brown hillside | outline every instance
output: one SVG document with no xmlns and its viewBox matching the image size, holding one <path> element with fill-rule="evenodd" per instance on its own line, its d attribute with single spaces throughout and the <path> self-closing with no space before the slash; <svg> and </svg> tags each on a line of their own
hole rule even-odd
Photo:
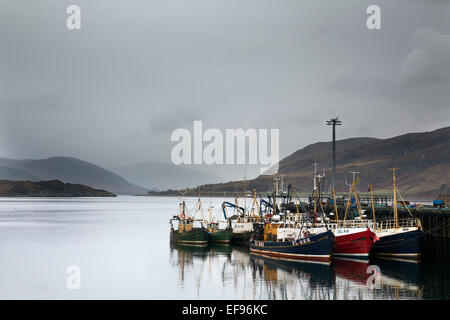
<svg viewBox="0 0 450 320">
<path fill-rule="evenodd" d="M 345 182 L 345 175 L 350 182 L 351 178 L 349 171 L 360 171 L 360 190 L 365 192 L 369 183 L 373 184 L 375 190 L 384 190 L 392 188 L 392 173 L 390 169 L 394 167 L 398 169 L 398 185 L 405 195 L 430 198 L 436 198 L 440 194 L 450 194 L 450 126 L 430 132 L 411 133 L 387 139 L 361 138 L 348 139 L 337 141 L 337 178 L 336 187 L 338 192 L 346 191 Z M 285 182 L 295 185 L 299 192 L 307 192 L 312 190 L 313 163 L 318 163 L 320 172 L 326 168 L 326 189 L 328 189 L 331 181 L 332 151 L 332 142 L 320 142 L 308 146 L 297 151 L 280 162 L 279 173 L 284 175 Z M 242 182 L 230 182 L 221 184 L 207 185 L 201 187 L 202 191 L 227 192 L 235 193 L 236 186 L 242 191 Z M 260 176 L 247 182 L 247 190 L 255 188 L 259 191 L 267 191 L 272 181 L 272 176 Z"/>
</svg>

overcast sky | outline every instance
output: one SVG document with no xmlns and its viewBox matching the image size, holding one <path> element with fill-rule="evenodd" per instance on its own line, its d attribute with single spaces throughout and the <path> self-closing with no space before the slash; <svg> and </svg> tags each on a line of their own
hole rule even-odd
<svg viewBox="0 0 450 320">
<path fill-rule="evenodd" d="M 170 162 L 171 134 L 175 128 L 192 128 L 194 120 L 202 120 L 204 128 L 280 128 L 281 158 L 311 143 L 330 140 L 330 129 L 324 121 L 338 115 L 345 124 L 338 129 L 338 139 L 365 136 L 384 138 L 410 132 L 427 131 L 450 125 L 450 1 L 414 0 L 393 1 L 279 0 L 183 0 L 173 1 L 101 0 L 41 1 L 0 0 L 0 156 L 15 158 L 44 158 L 58 155 L 75 157 L 107 167 L 149 161 Z M 66 29 L 66 8 L 71 4 L 80 5 L 82 13 L 81 30 Z M 381 30 L 368 30 L 366 26 L 366 9 L 371 3 L 381 6 Z"/>
</svg>

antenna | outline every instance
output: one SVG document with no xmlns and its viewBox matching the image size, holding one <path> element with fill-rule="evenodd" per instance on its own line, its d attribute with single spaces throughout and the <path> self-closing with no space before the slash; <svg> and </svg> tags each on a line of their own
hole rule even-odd
<svg viewBox="0 0 450 320">
<path fill-rule="evenodd" d="M 325 177 L 325 171 L 323 167 L 323 174 L 321 175 L 317 175 L 318 179 L 319 177 L 319 181 L 320 183 L 320 179 L 321 179 Z"/>
<path fill-rule="evenodd" d="M 348 172 L 352 173 L 353 177 L 352 180 L 352 184 L 355 184 L 355 188 L 357 189 L 356 182 L 355 178 L 357 174 L 361 173 L 359 172 L 350 171 Z"/>
<path fill-rule="evenodd" d="M 361 173 L 359 172 L 349 171 L 349 173 L 352 173 L 353 177 L 352 183 L 353 182 L 355 182 L 356 173 L 357 174 Z"/>
<path fill-rule="evenodd" d="M 317 189 L 316 179 L 317 175 L 317 165 L 319 164 L 315 163 L 314 164 L 314 191 L 318 190 Z"/>
</svg>

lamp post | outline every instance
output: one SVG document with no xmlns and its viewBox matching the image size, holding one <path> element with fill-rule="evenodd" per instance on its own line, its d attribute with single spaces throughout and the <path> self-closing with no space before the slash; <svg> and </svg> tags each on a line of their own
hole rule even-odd
<svg viewBox="0 0 450 320">
<path fill-rule="evenodd" d="M 332 149 L 333 153 L 332 164 L 332 191 L 335 192 L 336 178 L 336 152 L 335 137 L 336 139 L 335 129 L 336 125 L 342 125 L 342 121 L 340 121 L 337 116 L 336 118 L 331 119 L 327 121 L 326 122 L 327 125 L 332 125 Z"/>
</svg>

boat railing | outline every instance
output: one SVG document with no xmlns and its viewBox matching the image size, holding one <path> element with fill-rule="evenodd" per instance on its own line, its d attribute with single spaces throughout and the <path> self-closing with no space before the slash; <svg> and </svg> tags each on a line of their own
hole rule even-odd
<svg viewBox="0 0 450 320">
<path fill-rule="evenodd" d="M 378 230 L 382 230 L 400 228 L 420 227 L 420 221 L 418 221 L 418 218 L 407 218 L 403 219 L 399 219 L 397 225 L 395 219 L 384 219 L 377 222 L 377 228 Z"/>
<path fill-rule="evenodd" d="M 341 228 L 374 228 L 374 224 L 372 220 L 352 220 L 340 221 L 338 222 L 334 220 L 330 220 L 327 224 L 331 230 L 333 230 Z"/>
<path fill-rule="evenodd" d="M 398 225 L 395 224 L 395 219 L 387 219 L 377 220 L 375 225 L 373 220 L 350 220 L 335 222 L 337 221 L 331 221 L 327 224 L 331 230 L 335 230 L 339 228 L 370 228 L 376 230 L 382 230 L 399 228 L 420 227 L 420 222 L 418 218 L 406 218 L 398 220 Z"/>
</svg>

